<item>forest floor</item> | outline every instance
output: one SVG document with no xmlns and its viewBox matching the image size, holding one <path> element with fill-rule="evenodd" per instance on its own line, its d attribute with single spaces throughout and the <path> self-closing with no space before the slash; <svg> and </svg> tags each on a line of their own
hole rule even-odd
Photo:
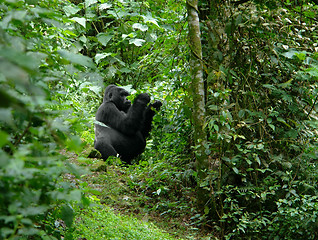
<svg viewBox="0 0 318 240">
<path fill-rule="evenodd" d="M 84 171 L 80 178 L 67 174 L 63 178 L 84 191 L 91 201 L 95 203 L 93 206 L 85 209 L 77 209 L 76 211 L 74 236 L 78 237 L 74 239 L 147 239 L 151 240 L 158 239 L 214 239 L 207 236 L 198 229 L 190 224 L 190 216 L 180 218 L 171 214 L 164 215 L 152 210 L 147 204 L 148 197 L 128 184 L 131 172 L 127 171 L 129 167 L 119 164 L 114 164 L 108 165 L 103 161 L 99 159 L 81 157 L 71 153 L 64 153 L 68 158 L 71 163 L 81 167 Z M 104 235 L 106 231 L 109 235 Z"/>
</svg>

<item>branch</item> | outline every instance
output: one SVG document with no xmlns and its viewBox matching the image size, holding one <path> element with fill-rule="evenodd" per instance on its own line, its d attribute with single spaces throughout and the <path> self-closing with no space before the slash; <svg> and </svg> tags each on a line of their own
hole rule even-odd
<svg viewBox="0 0 318 240">
<path fill-rule="evenodd" d="M 317 95 L 311 108 L 307 115 L 307 119 L 308 118 L 312 111 L 317 102 L 318 98 L 318 95 Z"/>
</svg>

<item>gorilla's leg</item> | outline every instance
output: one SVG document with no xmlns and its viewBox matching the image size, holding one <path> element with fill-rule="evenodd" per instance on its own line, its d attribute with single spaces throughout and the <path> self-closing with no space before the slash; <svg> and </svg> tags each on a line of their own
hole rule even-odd
<svg viewBox="0 0 318 240">
<path fill-rule="evenodd" d="M 94 148 L 98 150 L 101 154 L 104 161 L 106 161 L 109 156 L 113 156 L 117 157 L 117 153 L 115 149 L 109 144 L 107 142 L 101 141 L 96 141 L 94 145 Z"/>
</svg>

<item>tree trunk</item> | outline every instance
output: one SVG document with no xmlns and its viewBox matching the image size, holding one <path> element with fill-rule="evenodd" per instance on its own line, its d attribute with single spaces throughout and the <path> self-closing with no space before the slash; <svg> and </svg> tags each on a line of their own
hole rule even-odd
<svg viewBox="0 0 318 240">
<path fill-rule="evenodd" d="M 194 136 L 195 144 L 196 168 L 198 176 L 197 197 L 198 202 L 198 206 L 202 211 L 208 199 L 208 192 L 203 189 L 200 185 L 206 177 L 206 172 L 208 165 L 207 156 L 205 152 L 205 146 L 207 146 L 207 136 L 206 132 L 204 128 L 205 124 L 205 96 L 203 75 L 202 54 L 202 49 L 201 44 L 199 20 L 198 11 L 198 0 L 187 0 L 188 23 L 189 27 L 189 46 L 191 50 L 190 63 L 190 72 L 192 81 L 191 86 L 192 92 L 188 93 L 192 96 L 193 104 L 193 112 Z"/>
</svg>

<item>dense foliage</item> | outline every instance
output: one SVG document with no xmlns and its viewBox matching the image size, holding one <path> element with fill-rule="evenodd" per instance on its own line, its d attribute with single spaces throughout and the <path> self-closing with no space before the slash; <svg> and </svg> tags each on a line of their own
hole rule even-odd
<svg viewBox="0 0 318 240">
<path fill-rule="evenodd" d="M 85 205 L 89 203 L 86 197 L 68 182 L 64 182 L 59 178 L 66 173 L 71 173 L 78 176 L 83 172 L 76 167 L 64 161 L 65 157 L 60 154 L 61 149 L 76 151 L 81 150 L 81 140 L 70 130 L 74 125 L 70 119 L 64 118 L 59 105 L 54 99 L 58 95 L 57 91 L 51 92 L 57 84 L 65 83 L 63 77 L 65 69 L 57 50 L 62 47 L 60 30 L 55 25 L 63 24 L 63 16 L 54 10 L 54 6 L 44 1 L 36 6 L 27 4 L 23 1 L 5 1 L 0 4 L 1 21 L 0 26 L 0 65 L 1 131 L 1 137 L 0 204 L 0 239 L 19 239 L 35 235 L 45 238 L 49 235 L 59 236 L 54 223 L 58 219 L 62 219 L 68 227 L 72 224 L 74 214 L 72 208 L 69 204 L 74 201 Z"/>
<path fill-rule="evenodd" d="M 210 167 L 205 171 L 208 178 L 200 185 L 208 194 L 208 201 L 203 210 L 196 209 L 197 174 L 194 162 L 196 146 L 193 141 L 192 97 L 189 88 L 189 55 L 185 1 L 89 0 L 40 0 L 3 0 L 0 5 L 0 239 L 42 239 L 79 237 L 105 221 L 126 221 L 133 230 L 129 234 L 149 237 L 144 231 L 136 232 L 139 227 L 128 219 L 105 214 L 95 209 L 81 210 L 93 199 L 120 209 L 163 220 L 180 229 L 205 229 L 203 235 L 220 239 L 314 239 L 318 237 L 317 164 L 317 96 L 318 54 L 316 16 L 318 7 L 314 1 L 228 1 L 198 1 L 201 24 L 206 105 L 206 130 L 208 134 L 208 143 L 205 147 Z M 130 167 L 122 166 L 113 158 L 104 163 L 94 159 L 87 159 L 87 150 L 94 142 L 93 120 L 106 85 L 111 83 L 126 86 L 132 93 L 148 91 L 155 99 L 160 99 L 165 103 L 154 121 L 154 126 L 144 154 Z M 88 166 L 95 174 L 88 175 L 76 165 Z M 114 233 L 109 227 L 108 234 L 114 238 L 127 228 Z M 76 161 L 66 155 L 65 151 L 77 153 Z M 94 233 L 97 239 L 100 234 L 97 226 Z"/>
<path fill-rule="evenodd" d="M 276 237 L 286 239 L 297 239 L 302 238 L 315 239 L 317 230 L 316 219 L 317 204 L 315 201 L 317 193 L 317 136 L 317 62 L 316 45 L 315 20 L 311 17 L 316 15 L 317 7 L 311 3 L 300 5 L 287 1 L 268 2 L 267 5 L 250 3 L 235 7 L 214 5 L 212 2 L 200 5 L 205 10 L 202 15 L 203 31 L 206 40 L 204 58 L 207 65 L 207 98 L 208 120 L 207 125 L 210 133 L 211 153 L 215 162 L 206 185 L 212 195 L 210 214 L 216 219 L 220 220 L 219 228 L 222 235 L 228 237 L 248 236 L 267 239 Z"/>
</svg>

